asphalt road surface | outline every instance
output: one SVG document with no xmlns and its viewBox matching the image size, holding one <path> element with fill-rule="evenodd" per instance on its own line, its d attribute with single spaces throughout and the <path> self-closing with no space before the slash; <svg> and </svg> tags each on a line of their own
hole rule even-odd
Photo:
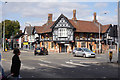
<svg viewBox="0 0 120 80">
<path fill-rule="evenodd" d="M 21 51 L 21 53 L 20 58 L 22 63 L 20 72 L 20 76 L 23 78 L 118 78 L 118 64 L 116 63 L 117 59 L 117 55 L 115 54 L 114 54 L 112 63 L 110 63 L 108 58 L 108 54 L 97 54 L 96 58 L 91 58 L 75 57 L 70 53 L 71 54 L 65 53 L 49 53 L 49 55 L 40 55 L 34 56 L 34 53 L 31 51 Z M 5 72 L 5 74 L 9 74 L 10 73 L 10 69 L 12 56 L 13 56 L 12 51 L 7 51 L 9 52 L 4 52 L 2 55 L 2 66 Z"/>
</svg>

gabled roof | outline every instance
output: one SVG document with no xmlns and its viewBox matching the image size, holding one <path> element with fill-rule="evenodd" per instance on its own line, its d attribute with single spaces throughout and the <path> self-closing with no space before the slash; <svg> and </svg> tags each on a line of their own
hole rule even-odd
<svg viewBox="0 0 120 80">
<path fill-rule="evenodd" d="M 52 29 L 50 27 L 54 24 L 53 20 L 52 22 L 48 24 L 48 23 L 45 24 L 41 26 L 33 26 L 35 27 L 36 33 L 41 34 L 41 33 L 45 33 L 52 32 Z"/>
<path fill-rule="evenodd" d="M 23 35 L 25 34 L 23 33 L 21 33 L 16 35 L 12 38 L 14 39 L 19 38 Z"/>
<path fill-rule="evenodd" d="M 71 28 L 75 28 L 73 26 L 69 21 L 69 19 L 62 14 L 61 14 L 55 22 L 50 28 L 52 28 L 53 29 L 60 19 L 63 18 L 70 24 Z"/>
<path fill-rule="evenodd" d="M 107 24 L 109 25 L 103 25 L 102 28 L 102 33 L 106 33 L 106 32 L 110 27 L 111 24 Z"/>
<path fill-rule="evenodd" d="M 62 14 L 61 14 L 56 21 L 53 21 L 50 23 L 49 24 L 47 23 L 41 26 L 35 26 L 36 33 L 41 34 L 41 33 L 45 33 L 52 32 L 52 27 L 53 29 L 55 25 L 59 19 L 63 17 L 69 22 L 72 27 L 76 29 L 75 32 L 79 32 L 92 33 L 99 33 L 99 23 L 101 28 L 101 33 L 105 33 L 108 29 L 110 26 L 111 25 L 103 25 L 98 22 L 90 21 L 76 20 L 75 21 L 71 19 L 69 19 Z"/>
<path fill-rule="evenodd" d="M 26 26 L 24 31 L 24 35 L 26 30 L 28 36 L 29 35 L 33 32 L 34 27 L 33 26 L 29 27 L 31 26 Z"/>
</svg>

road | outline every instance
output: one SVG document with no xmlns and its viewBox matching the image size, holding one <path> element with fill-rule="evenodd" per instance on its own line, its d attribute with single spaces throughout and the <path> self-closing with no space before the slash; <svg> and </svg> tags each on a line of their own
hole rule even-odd
<svg viewBox="0 0 120 80">
<path fill-rule="evenodd" d="M 70 53 L 71 54 L 63 53 L 49 53 L 49 55 L 40 55 L 34 56 L 33 52 L 31 51 L 21 51 L 21 53 L 20 58 L 22 63 L 21 68 L 20 74 L 22 78 L 118 78 L 118 67 L 117 62 L 116 64 L 117 58 L 115 54 L 113 57 L 113 63 L 109 63 L 108 54 L 95 54 L 97 55 L 96 58 L 91 58 L 75 57 Z M 9 52 L 4 52 L 2 55 L 2 65 L 6 74 L 10 73 L 11 60 L 13 55 L 12 51 L 7 51 Z"/>
</svg>

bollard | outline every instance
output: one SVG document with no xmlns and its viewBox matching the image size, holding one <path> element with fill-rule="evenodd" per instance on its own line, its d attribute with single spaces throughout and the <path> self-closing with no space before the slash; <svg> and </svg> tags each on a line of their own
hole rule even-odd
<svg viewBox="0 0 120 80">
<path fill-rule="evenodd" d="M 109 53 L 109 59 L 111 63 L 112 60 L 113 52 L 111 50 Z"/>
<path fill-rule="evenodd" d="M 95 50 L 92 51 L 95 53 Z"/>
<path fill-rule="evenodd" d="M 7 52 L 7 48 L 5 48 L 5 52 Z"/>
</svg>

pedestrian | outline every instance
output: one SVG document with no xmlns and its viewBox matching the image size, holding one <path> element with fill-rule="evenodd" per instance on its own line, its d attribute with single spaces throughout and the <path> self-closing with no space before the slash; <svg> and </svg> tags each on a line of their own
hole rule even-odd
<svg viewBox="0 0 120 80">
<path fill-rule="evenodd" d="M 14 56 L 12 58 L 11 73 L 11 74 L 14 80 L 19 80 L 19 76 L 20 72 L 21 62 L 19 58 L 20 53 L 21 53 L 19 49 L 17 48 L 15 48 L 13 52 Z"/>
<path fill-rule="evenodd" d="M 90 48 L 91 52 L 92 50 L 92 44 L 89 44 Z"/>
<path fill-rule="evenodd" d="M 109 53 L 109 57 L 110 63 L 112 61 L 112 57 L 113 55 L 111 50 Z"/>
</svg>

